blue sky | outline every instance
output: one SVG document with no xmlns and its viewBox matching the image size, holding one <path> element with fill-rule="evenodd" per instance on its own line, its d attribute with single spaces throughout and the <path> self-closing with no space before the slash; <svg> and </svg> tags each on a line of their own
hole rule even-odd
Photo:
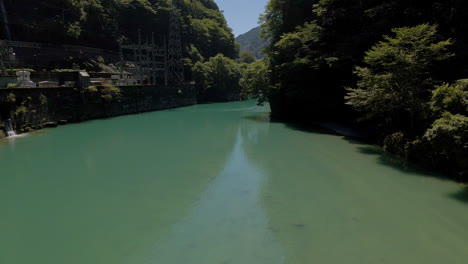
<svg viewBox="0 0 468 264">
<path fill-rule="evenodd" d="M 237 36 L 244 33 L 257 26 L 258 26 L 258 20 L 259 16 L 264 10 L 268 0 L 215 0 L 221 10 L 223 10 L 229 25 L 233 30 L 234 35 Z"/>
</svg>

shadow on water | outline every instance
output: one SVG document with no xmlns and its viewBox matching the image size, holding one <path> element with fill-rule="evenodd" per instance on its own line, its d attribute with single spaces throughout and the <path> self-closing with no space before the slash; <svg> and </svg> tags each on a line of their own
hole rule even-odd
<svg viewBox="0 0 468 264">
<path fill-rule="evenodd" d="M 349 143 L 357 146 L 358 151 L 363 154 L 376 157 L 378 164 L 386 166 L 410 176 L 435 178 L 444 181 L 456 181 L 446 175 L 429 170 L 395 155 L 387 152 L 377 145 L 375 145 L 376 140 L 372 137 L 360 136 L 355 137 L 343 135 L 331 129 L 325 128 L 319 123 L 308 123 L 308 124 L 289 122 L 277 119 L 273 119 L 267 114 L 260 114 L 243 117 L 246 119 L 259 122 L 273 123 L 285 125 L 288 128 L 298 131 L 316 134 L 340 136 Z M 457 193 L 448 196 L 468 205 L 468 185 L 465 185 L 465 187 Z"/>
<path fill-rule="evenodd" d="M 463 189 L 458 192 L 454 193 L 449 195 L 450 197 L 459 201 L 463 203 L 464 203 L 468 204 L 468 185 L 466 185 Z"/>
</svg>

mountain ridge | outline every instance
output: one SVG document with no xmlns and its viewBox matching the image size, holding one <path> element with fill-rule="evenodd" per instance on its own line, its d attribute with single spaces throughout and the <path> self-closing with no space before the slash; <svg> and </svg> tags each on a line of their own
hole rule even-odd
<svg viewBox="0 0 468 264">
<path fill-rule="evenodd" d="M 240 50 L 246 50 L 252 53 L 256 58 L 260 59 L 265 57 L 265 56 L 262 52 L 264 48 L 268 45 L 268 41 L 265 40 L 261 38 L 261 28 L 262 27 L 258 26 L 245 33 L 240 35 L 235 38 L 236 42 L 240 44 Z"/>
</svg>

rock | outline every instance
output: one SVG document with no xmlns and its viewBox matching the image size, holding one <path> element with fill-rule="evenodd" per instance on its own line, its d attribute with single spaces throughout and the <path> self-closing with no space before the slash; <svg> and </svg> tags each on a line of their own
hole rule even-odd
<svg viewBox="0 0 468 264">
<path fill-rule="evenodd" d="M 58 123 L 60 125 L 64 125 L 68 124 L 68 121 L 66 120 L 59 120 Z"/>
<path fill-rule="evenodd" d="M 59 125 L 55 122 L 47 122 L 45 125 L 46 127 L 51 128 L 57 127 Z"/>
</svg>

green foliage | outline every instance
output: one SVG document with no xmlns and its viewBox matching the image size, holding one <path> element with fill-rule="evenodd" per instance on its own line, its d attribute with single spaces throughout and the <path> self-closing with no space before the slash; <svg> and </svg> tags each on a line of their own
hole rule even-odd
<svg viewBox="0 0 468 264">
<path fill-rule="evenodd" d="M 48 103 L 48 99 L 45 95 L 41 94 L 40 93 L 39 99 L 40 105 L 43 106 L 47 105 Z"/>
<path fill-rule="evenodd" d="M 171 10 L 171 1 L 167 0 L 68 0 L 64 1 L 52 0 L 33 1 L 29 0 L 16 0 L 5 3 L 7 12 L 15 14 L 15 20 L 24 21 L 20 24 L 15 24 L 12 30 L 16 40 L 87 46 L 100 48 L 117 50 L 119 40 L 123 38 L 135 43 L 138 39 L 138 28 L 143 32 L 143 38 L 151 36 L 154 31 L 157 41 L 159 36 L 167 35 L 169 28 L 169 14 Z M 234 40 L 234 36 L 228 26 L 223 14 L 213 0 L 194 1 L 190 0 L 180 0 L 175 3 L 180 14 L 181 29 L 184 51 L 189 49 L 191 45 L 197 47 L 203 57 L 212 57 L 219 53 L 235 59 L 238 55 L 238 48 Z M 188 57 L 186 52 L 183 57 Z M 19 13 L 15 11 L 23 10 Z"/>
<path fill-rule="evenodd" d="M 206 60 L 205 59 L 201 54 L 199 50 L 194 45 L 190 45 L 190 47 L 188 53 L 188 58 L 184 58 L 183 61 L 183 62 L 185 66 L 185 70 L 189 78 L 189 79 L 193 79 L 192 72 L 193 67 L 199 62 L 203 62 L 202 63 Z"/>
<path fill-rule="evenodd" d="M 205 101 L 229 101 L 238 99 L 240 95 L 240 88 L 239 81 L 241 77 L 241 72 L 237 62 L 220 54 L 211 58 L 206 63 L 199 62 L 193 67 L 194 74 L 194 78 L 201 90 Z"/>
<path fill-rule="evenodd" d="M 4 129 L 5 131 L 5 127 L 4 123 L 1 123 L 0 121 L 0 140 L 4 139 L 5 137 L 6 139 L 6 135 Z"/>
<path fill-rule="evenodd" d="M 8 83 L 7 86 L 8 89 L 13 89 L 18 87 L 18 84 L 16 83 Z"/>
<path fill-rule="evenodd" d="M 444 84 L 437 87 L 432 93 L 432 98 L 430 103 L 431 109 L 435 114 L 440 115 L 444 112 L 449 112 L 455 114 L 461 114 L 468 115 L 468 84 L 461 82 L 459 82 L 453 85 Z"/>
<path fill-rule="evenodd" d="M 210 57 L 215 55 L 215 51 L 223 54 L 231 58 L 235 58 L 237 56 L 238 48 L 235 44 L 232 33 L 226 28 L 217 20 L 205 18 L 206 19 L 192 19 L 190 23 L 193 31 L 194 37 L 194 42 L 196 43 L 204 57 Z"/>
<path fill-rule="evenodd" d="M 240 80 L 240 84 L 242 88 L 242 93 L 244 98 L 251 96 L 257 98 L 259 104 L 261 104 L 266 101 L 267 101 L 270 94 L 269 71 L 267 66 L 263 60 L 259 60 L 247 66 L 247 67 L 243 72 L 242 79 Z"/>
<path fill-rule="evenodd" d="M 201 54 L 197 48 L 192 44 L 190 47 L 189 55 L 191 60 L 194 64 L 198 62 L 204 62 L 205 60 L 205 59 Z"/>
<path fill-rule="evenodd" d="M 15 104 L 16 102 L 16 97 L 14 93 L 9 93 L 6 99 L 6 102 L 10 104 Z"/>
<path fill-rule="evenodd" d="M 15 110 L 15 117 L 19 118 L 23 118 L 29 111 L 29 110 L 24 104 L 20 106 Z"/>
<path fill-rule="evenodd" d="M 435 121 L 432 127 L 428 130 L 423 138 L 429 142 L 432 149 L 431 154 L 432 158 L 433 159 L 425 162 L 430 162 L 436 165 L 441 165 L 441 168 L 455 172 L 465 181 L 468 180 L 468 117 L 461 115 L 455 115 L 448 113 L 444 113 L 442 118 Z"/>
<path fill-rule="evenodd" d="M 80 23 L 78 22 L 73 22 L 68 25 L 67 32 L 66 31 L 67 36 L 68 36 L 74 39 L 78 39 L 80 37 L 82 29 L 81 30 Z"/>
<path fill-rule="evenodd" d="M 15 69 L 7 69 L 8 72 L 12 72 L 14 73 L 18 71 L 22 71 L 35 72 L 35 70 L 33 69 L 27 68 L 23 68 L 19 69 L 17 68 Z"/>
<path fill-rule="evenodd" d="M 241 63 L 245 63 L 249 64 L 255 62 L 256 60 L 256 58 L 250 51 L 244 50 L 240 52 L 239 62 Z"/>
<path fill-rule="evenodd" d="M 96 86 L 90 86 L 83 88 L 84 93 L 92 95 L 90 94 L 94 94 L 98 92 L 98 90 Z"/>
<path fill-rule="evenodd" d="M 429 99 L 425 95 L 432 87 L 432 79 L 429 73 L 430 67 L 436 62 L 449 58 L 452 54 L 448 52 L 448 48 L 451 44 L 451 40 L 437 41 L 436 37 L 437 31 L 436 26 L 425 24 L 412 27 L 407 27 L 394 29 L 395 37 L 386 36 L 384 41 L 379 43 L 366 53 L 364 60 L 368 67 L 356 67 L 356 73 L 359 78 L 358 88 L 348 88 L 347 103 L 365 114 L 364 118 L 377 118 L 385 120 L 390 119 L 394 126 L 397 118 L 405 115 L 409 121 L 408 127 L 400 127 L 404 129 L 413 129 L 415 120 L 424 118 L 427 103 Z"/>
<path fill-rule="evenodd" d="M 113 101 L 117 101 L 121 99 L 122 95 L 121 94 L 121 90 L 117 87 L 115 86 L 111 83 L 105 83 L 101 91 L 101 97 L 105 102 L 109 103 Z"/>
<path fill-rule="evenodd" d="M 467 30 L 468 22 L 465 18 L 468 14 L 468 5 L 466 1 L 440 1 L 436 0 L 418 1 L 397 0 L 393 1 L 375 0 L 304 0 L 300 1 L 288 0 L 270 0 L 264 14 L 261 19 L 264 23 L 262 29 L 265 36 L 273 42 L 266 49 L 270 67 L 272 83 L 278 90 L 271 99 L 280 103 L 280 107 L 272 107 L 273 114 L 293 118 L 312 118 L 308 113 L 315 112 L 327 113 L 329 110 L 337 114 L 333 118 L 351 118 L 349 108 L 343 105 L 344 87 L 356 87 L 356 79 L 353 73 L 355 66 L 360 64 L 365 51 L 370 49 L 380 39 L 394 28 L 430 23 L 441 26 L 436 38 L 445 39 L 453 39 L 455 44 L 451 49 L 459 55 L 444 65 L 433 65 L 438 68 L 431 69 L 431 73 L 437 73 L 439 80 L 448 80 L 467 71 L 466 62 L 468 45 Z M 299 36 L 305 33 L 313 33 L 301 43 Z M 308 23 L 308 32 L 302 32 Z M 317 119 L 324 116 L 313 116 Z M 278 44 L 282 39 L 284 43 Z M 333 106 L 325 111 L 328 106 Z"/>
<path fill-rule="evenodd" d="M 404 157 L 406 156 L 406 152 L 405 148 L 407 143 L 408 143 L 408 140 L 405 135 L 401 132 L 397 132 L 386 137 L 384 143 L 384 150 L 390 153 L 395 154 L 399 156 Z"/>
<path fill-rule="evenodd" d="M 52 72 L 61 73 L 73 73 L 85 71 L 87 70 L 81 69 L 53 69 Z"/>
<path fill-rule="evenodd" d="M 260 17 L 260 21 L 262 25 L 262 36 L 266 39 L 273 41 L 271 42 L 276 42 L 279 38 L 283 32 L 285 22 L 284 17 L 284 13 L 283 11 L 288 1 L 276 0 L 270 0 L 267 5 L 264 13 Z"/>
<path fill-rule="evenodd" d="M 309 48 L 310 43 L 318 42 L 322 29 L 315 23 L 306 23 L 302 26 L 298 26 L 295 31 L 284 34 L 281 36 L 280 40 L 275 43 L 270 55 L 278 63 L 277 70 L 286 72 L 283 74 L 288 74 L 292 71 L 303 69 L 305 67 L 319 68 L 320 63 L 322 63 L 326 60 L 314 50 Z"/>
<path fill-rule="evenodd" d="M 105 63 L 105 59 L 101 56 L 98 56 L 97 59 L 98 63 L 104 64 Z"/>
</svg>

